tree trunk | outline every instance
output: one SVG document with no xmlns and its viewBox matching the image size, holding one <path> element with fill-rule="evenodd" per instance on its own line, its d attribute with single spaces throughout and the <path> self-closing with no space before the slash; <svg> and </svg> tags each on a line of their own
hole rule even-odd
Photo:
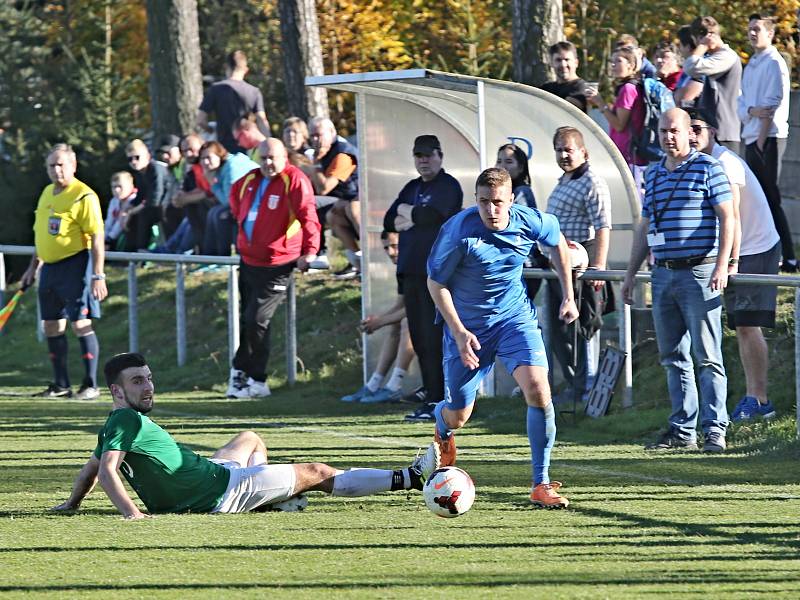
<svg viewBox="0 0 800 600">
<path fill-rule="evenodd" d="M 151 96 L 152 128 L 157 139 L 166 134 L 183 134 L 194 130 L 197 109 L 202 98 L 202 81 L 197 4 L 197 0 L 147 0 L 147 27 L 150 63 L 149 87 Z"/>
<path fill-rule="evenodd" d="M 548 47 L 554 43 L 563 39 L 563 13 L 561 0 L 512 0 L 512 27 L 513 73 L 515 81 L 531 85 L 538 86 L 554 78 L 549 65 Z"/>
<path fill-rule="evenodd" d="M 290 113 L 305 120 L 311 117 L 329 117 L 327 93 L 326 88 L 316 87 L 305 88 L 304 80 L 306 76 L 324 75 L 324 71 L 315 0 L 278 0 L 281 27 L 284 69 L 287 98 Z"/>
</svg>

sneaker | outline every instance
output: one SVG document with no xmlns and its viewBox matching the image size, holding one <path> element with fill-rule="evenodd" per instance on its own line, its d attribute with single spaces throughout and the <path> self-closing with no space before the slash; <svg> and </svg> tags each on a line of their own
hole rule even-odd
<svg viewBox="0 0 800 600">
<path fill-rule="evenodd" d="M 101 394 L 99 389 L 93 386 L 83 384 L 79 389 L 75 397 L 78 400 L 93 400 L 99 398 Z"/>
<path fill-rule="evenodd" d="M 456 462 L 457 451 L 454 434 L 451 433 L 450 437 L 446 439 L 442 439 L 439 434 L 438 429 L 435 429 L 434 443 L 439 447 L 441 458 L 441 466 L 453 466 Z"/>
<path fill-rule="evenodd" d="M 404 420 L 410 422 L 429 422 L 434 421 L 435 418 L 433 412 L 437 403 L 426 403 L 412 413 L 405 415 Z"/>
<path fill-rule="evenodd" d="M 421 386 L 408 395 L 402 396 L 401 401 L 405 403 L 421 403 L 426 401 L 427 397 L 427 390 Z"/>
<path fill-rule="evenodd" d="M 387 388 L 380 388 L 375 392 L 364 396 L 359 402 L 364 403 L 398 402 L 402 399 L 402 392 L 399 390 L 393 391 Z"/>
<path fill-rule="evenodd" d="M 542 483 L 534 487 L 530 495 L 530 501 L 534 506 L 542 508 L 559 509 L 563 509 L 569 507 L 569 500 L 559 495 L 558 491 L 562 486 L 561 482 L 553 481 L 549 483 Z"/>
<path fill-rule="evenodd" d="M 330 263 L 328 258 L 326 254 L 319 254 L 317 258 L 309 263 L 309 270 L 330 270 Z"/>
<path fill-rule="evenodd" d="M 352 394 L 346 395 L 341 397 L 339 401 L 351 403 L 354 402 L 359 402 L 368 394 L 372 394 L 372 393 L 367 386 L 364 386 Z"/>
<path fill-rule="evenodd" d="M 658 439 L 658 440 L 645 446 L 645 450 L 697 450 L 698 447 L 696 442 L 692 440 L 688 440 L 678 435 L 676 431 L 671 428 Z"/>
<path fill-rule="evenodd" d="M 784 273 L 798 273 L 800 270 L 800 266 L 798 266 L 797 260 L 786 260 L 781 263 L 780 271 Z"/>
<path fill-rule="evenodd" d="M 422 490 L 424 483 L 433 472 L 441 466 L 441 458 L 438 444 L 431 442 L 423 455 L 419 450 L 417 456 L 409 468 L 412 479 L 411 485 L 411 489 Z"/>
<path fill-rule="evenodd" d="M 724 434 L 719 432 L 714 431 L 706 434 L 703 449 L 703 453 L 721 453 L 725 451 L 726 447 L 726 442 Z"/>
<path fill-rule="evenodd" d="M 231 367 L 229 378 L 229 382 L 226 394 L 228 398 L 233 398 L 242 397 L 240 394 L 242 389 L 247 387 L 247 376 L 245 372 Z"/>
<path fill-rule="evenodd" d="M 268 506 L 268 510 L 284 512 L 301 512 L 308 506 L 308 499 L 305 495 L 301 494 L 283 501 L 274 503 Z"/>
<path fill-rule="evenodd" d="M 70 398 L 74 396 L 71 388 L 63 388 L 54 383 L 49 385 L 46 389 L 40 392 L 33 394 L 32 397 L 47 398 Z"/>
<path fill-rule="evenodd" d="M 247 386 L 248 397 L 253 398 L 262 398 L 270 396 L 271 392 L 266 381 L 258 381 L 248 377 Z"/>
<path fill-rule="evenodd" d="M 345 254 L 350 264 L 353 265 L 356 270 L 361 271 L 361 263 L 362 253 L 360 250 L 354 251 L 346 249 Z"/>
<path fill-rule="evenodd" d="M 766 419 L 770 419 L 776 416 L 775 408 L 769 401 L 763 405 L 758 402 L 757 398 L 750 396 L 744 396 L 739 402 L 731 415 L 731 422 L 738 422 L 747 421 L 758 417 Z"/>
<path fill-rule="evenodd" d="M 351 280 L 355 279 L 359 277 L 360 273 L 351 263 L 348 266 L 341 270 L 333 274 L 334 279 L 339 280 Z"/>
</svg>

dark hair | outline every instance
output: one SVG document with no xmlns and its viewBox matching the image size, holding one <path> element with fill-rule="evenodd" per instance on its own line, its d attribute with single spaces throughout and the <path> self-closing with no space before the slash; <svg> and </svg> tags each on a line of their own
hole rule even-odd
<svg viewBox="0 0 800 600">
<path fill-rule="evenodd" d="M 509 143 L 501 146 L 498 150 L 498 155 L 503 151 L 508 149 L 512 151 L 514 158 L 520 166 L 521 170 L 519 175 L 516 178 L 512 179 L 512 187 L 515 188 L 521 185 L 530 186 L 531 180 L 529 170 L 528 159 L 525 151 L 515 144 Z"/>
<path fill-rule="evenodd" d="M 576 46 L 572 42 L 566 41 L 560 41 L 553 44 L 548 48 L 548 52 L 550 56 L 562 51 L 568 51 L 573 53 L 573 55 L 577 58 L 578 55 Z"/>
<path fill-rule="evenodd" d="M 654 52 L 654 56 L 662 53 L 669 52 L 676 55 L 678 54 L 677 50 L 675 46 L 672 42 L 668 41 L 660 41 L 656 46 Z"/>
<path fill-rule="evenodd" d="M 215 154 L 220 157 L 221 163 L 223 163 L 229 158 L 229 153 L 223 145 L 217 141 L 208 141 L 203 144 L 198 154 L 201 155 L 205 150 L 209 150 Z"/>
<path fill-rule="evenodd" d="M 244 52 L 238 50 L 230 53 L 226 56 L 225 64 L 228 68 L 232 70 L 241 69 L 246 69 L 248 65 L 247 62 L 247 58 Z"/>
<path fill-rule="evenodd" d="M 622 80 L 621 85 L 616 88 L 615 92 L 615 96 L 617 95 L 621 86 L 628 82 L 634 82 L 634 80 L 638 80 L 640 67 L 638 58 L 634 50 L 629 47 L 619 47 L 612 52 L 612 60 L 614 55 L 620 55 L 625 58 L 627 62 L 633 66 L 634 71 L 632 75 L 626 79 Z"/>
<path fill-rule="evenodd" d="M 384 230 L 382 230 L 380 234 L 380 239 L 385 241 L 386 240 L 388 239 L 389 233 L 388 231 Z"/>
<path fill-rule="evenodd" d="M 576 128 L 569 126 L 563 126 L 556 129 L 553 138 L 553 144 L 554 150 L 558 140 L 573 139 L 579 147 L 585 150 L 585 142 L 582 133 Z"/>
<path fill-rule="evenodd" d="M 712 16 L 704 16 L 695 18 L 690 25 L 693 33 L 698 38 L 706 36 L 708 34 L 720 34 L 720 27 L 718 22 Z"/>
<path fill-rule="evenodd" d="M 121 372 L 128 368 L 143 367 L 147 366 L 147 362 L 143 355 L 136 353 L 122 353 L 114 356 L 105 363 L 104 368 L 104 374 L 107 386 L 119 383 L 118 379 Z"/>
<path fill-rule="evenodd" d="M 752 13 L 748 18 L 748 22 L 754 20 L 759 21 L 763 21 L 766 29 L 770 31 L 775 32 L 777 22 L 777 18 L 773 16 L 766 15 L 762 15 L 759 13 Z"/>
<path fill-rule="evenodd" d="M 615 48 L 627 47 L 638 48 L 639 46 L 638 40 L 633 35 L 629 34 L 620 35 L 615 44 Z"/>
<path fill-rule="evenodd" d="M 477 178 L 475 188 L 477 189 L 482 186 L 494 189 L 507 185 L 511 188 L 511 179 L 509 174 L 506 170 L 501 168 L 492 167 L 484 170 Z"/>
<path fill-rule="evenodd" d="M 684 25 L 678 29 L 677 34 L 678 40 L 682 45 L 687 46 L 693 50 L 697 47 L 697 38 L 694 34 L 690 25 Z"/>
</svg>

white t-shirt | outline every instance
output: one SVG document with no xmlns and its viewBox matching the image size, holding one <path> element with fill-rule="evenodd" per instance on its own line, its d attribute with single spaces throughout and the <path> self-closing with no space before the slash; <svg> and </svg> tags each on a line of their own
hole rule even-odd
<svg viewBox="0 0 800 600">
<path fill-rule="evenodd" d="M 740 194 L 740 205 L 739 209 L 742 232 L 740 251 L 740 256 L 747 256 L 765 252 L 773 247 L 780 239 L 765 195 L 755 175 L 742 158 L 723 146 L 716 144 L 710 154 L 720 162 L 731 184 L 739 186 Z"/>
</svg>

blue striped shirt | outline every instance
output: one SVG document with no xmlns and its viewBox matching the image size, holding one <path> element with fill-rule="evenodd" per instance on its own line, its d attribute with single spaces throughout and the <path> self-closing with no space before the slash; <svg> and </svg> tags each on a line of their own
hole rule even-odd
<svg viewBox="0 0 800 600">
<path fill-rule="evenodd" d="M 692 150 L 691 154 L 673 172 L 667 171 L 663 160 L 651 167 L 646 176 L 645 195 L 642 207 L 642 216 L 649 219 L 649 234 L 664 233 L 665 244 L 651 247 L 655 259 L 672 259 L 716 255 L 718 248 L 719 225 L 714 206 L 733 199 L 727 176 L 717 160 L 708 155 Z"/>
</svg>

